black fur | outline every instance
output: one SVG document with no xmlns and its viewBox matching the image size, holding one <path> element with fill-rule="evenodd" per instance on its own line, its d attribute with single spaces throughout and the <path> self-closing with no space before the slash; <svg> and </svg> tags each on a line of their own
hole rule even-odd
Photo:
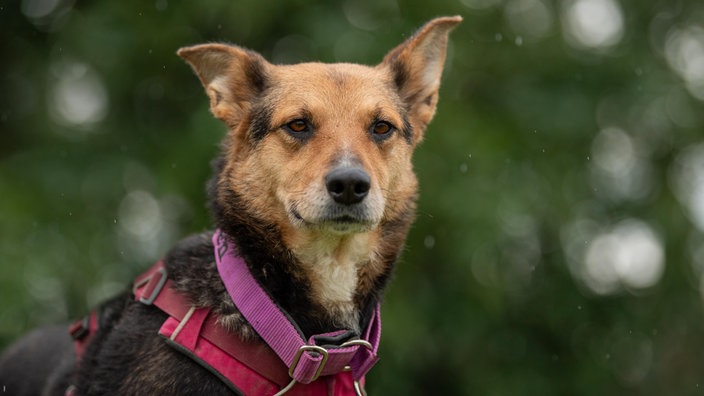
<svg viewBox="0 0 704 396">
<path fill-rule="evenodd" d="M 265 105 L 259 104 L 254 106 L 253 113 L 249 135 L 253 144 L 260 142 L 271 130 L 271 125 L 272 109 Z"/>
<path fill-rule="evenodd" d="M 0 395 L 18 395 L 63 394 L 69 384 L 69 376 L 74 367 L 73 344 L 68 336 L 67 326 L 52 326 L 35 330 L 30 333 L 6 350 L 0 358 Z"/>
<path fill-rule="evenodd" d="M 403 136 L 405 140 L 408 144 L 412 144 L 413 140 L 413 128 L 407 116 L 403 116 L 403 126 L 401 130 Z"/>
<path fill-rule="evenodd" d="M 250 84 L 255 90 L 257 94 L 260 94 L 266 90 L 268 81 L 263 65 L 263 60 L 259 54 L 250 50 L 246 50 L 251 60 L 246 67 L 245 72 L 247 78 Z"/>
<path fill-rule="evenodd" d="M 390 62 L 392 74 L 394 78 L 394 83 L 397 90 L 400 92 L 407 82 L 409 78 L 409 73 L 406 67 L 400 62 L 396 61 L 395 56 L 391 64 Z"/>
</svg>

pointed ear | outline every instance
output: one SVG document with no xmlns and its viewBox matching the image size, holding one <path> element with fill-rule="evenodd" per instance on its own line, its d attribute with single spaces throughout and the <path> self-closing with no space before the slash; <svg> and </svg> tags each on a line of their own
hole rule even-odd
<svg viewBox="0 0 704 396">
<path fill-rule="evenodd" d="M 410 117 L 419 131 L 414 140 L 419 141 L 422 137 L 422 132 L 433 117 L 436 107 L 441 77 L 445 60 L 449 32 L 463 19 L 459 16 L 437 18 L 428 22 L 406 41 L 388 53 L 378 67 L 386 68 L 391 75 L 401 97 L 405 102 L 410 112 Z"/>
<path fill-rule="evenodd" d="M 189 63 L 201 81 L 210 99 L 210 108 L 215 117 L 226 123 L 230 128 L 234 128 L 240 121 L 244 113 L 251 103 L 252 99 L 265 89 L 266 83 L 267 70 L 270 65 L 263 57 L 255 52 L 231 45 L 217 44 L 204 44 L 178 49 L 177 54 Z"/>
</svg>

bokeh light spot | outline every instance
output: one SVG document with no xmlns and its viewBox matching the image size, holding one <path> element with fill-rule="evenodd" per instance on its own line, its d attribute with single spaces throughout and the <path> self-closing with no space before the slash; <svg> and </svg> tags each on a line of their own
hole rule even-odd
<svg viewBox="0 0 704 396">
<path fill-rule="evenodd" d="M 104 119 L 108 111 L 108 98 L 107 91 L 99 75 L 90 65 L 77 61 L 62 61 L 52 65 L 52 72 L 56 79 L 53 84 L 49 98 L 49 105 L 50 113 L 55 122 L 84 131 L 91 131 L 93 126 Z"/>
<path fill-rule="evenodd" d="M 704 143 L 685 148 L 676 158 L 670 172 L 670 178 L 672 186 L 676 196 L 682 205 L 685 207 L 690 219 L 699 230 L 704 232 Z"/>
<path fill-rule="evenodd" d="M 580 49 L 605 50 L 619 43 L 623 36 L 624 30 L 624 21 L 620 5 L 614 0 L 572 0 L 567 2 L 563 14 L 563 20 L 565 37 L 569 43 Z"/>
<path fill-rule="evenodd" d="M 552 11 L 544 1 L 540 0 L 512 0 L 505 5 L 505 12 L 508 23 L 516 34 L 528 41 L 535 41 L 541 39 L 550 33 L 554 22 Z"/>
<path fill-rule="evenodd" d="M 59 4 L 60 0 L 23 0 L 21 4 L 21 10 L 24 15 L 29 18 L 34 19 L 43 18 L 53 13 Z"/>
<path fill-rule="evenodd" d="M 154 197 L 147 192 L 138 190 L 129 193 L 122 201 L 119 208 L 119 224 L 127 232 L 136 237 L 149 239 L 154 237 L 161 229 L 163 224 L 160 206 Z"/>
<path fill-rule="evenodd" d="M 651 167 L 642 147 L 641 142 L 621 129 L 614 127 L 608 127 L 599 132 L 592 144 L 592 182 L 597 194 L 616 201 L 625 200 L 641 200 L 647 198 L 654 189 L 655 182 L 652 173 Z"/>
<path fill-rule="evenodd" d="M 674 29 L 668 33 L 665 45 L 665 52 L 667 60 L 672 69 L 676 71 L 685 82 L 687 88 L 692 95 L 701 100 L 704 100 L 704 28 L 697 26 L 691 26 L 684 29 Z"/>
<path fill-rule="evenodd" d="M 660 279 L 664 271 L 665 264 L 664 257 L 664 248 L 660 240 L 650 226 L 640 220 L 630 219 L 619 223 L 614 227 L 598 234 L 589 245 L 585 254 L 583 265 L 582 279 L 588 287 L 598 294 L 610 294 L 620 290 L 622 286 L 631 289 L 641 289 L 654 286 Z"/>
</svg>

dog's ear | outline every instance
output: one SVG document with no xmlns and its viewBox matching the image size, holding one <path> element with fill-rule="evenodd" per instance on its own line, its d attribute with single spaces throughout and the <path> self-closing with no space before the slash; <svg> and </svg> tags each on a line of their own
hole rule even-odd
<svg viewBox="0 0 704 396">
<path fill-rule="evenodd" d="M 270 65 L 262 56 L 255 52 L 231 45 L 219 44 L 204 44 L 178 49 L 177 54 L 189 63 L 201 81 L 210 99 L 210 108 L 215 117 L 226 123 L 232 129 L 238 124 L 253 98 L 265 89 L 267 69 Z"/>
<path fill-rule="evenodd" d="M 438 98 L 439 86 L 445 60 L 449 32 L 463 19 L 459 16 L 437 18 L 430 21 L 423 26 L 412 36 L 403 43 L 389 52 L 385 57 L 379 67 L 387 69 L 407 106 L 410 112 L 410 117 L 415 121 L 417 132 L 414 138 L 417 143 L 422 137 L 423 131 L 434 115 Z"/>
</svg>

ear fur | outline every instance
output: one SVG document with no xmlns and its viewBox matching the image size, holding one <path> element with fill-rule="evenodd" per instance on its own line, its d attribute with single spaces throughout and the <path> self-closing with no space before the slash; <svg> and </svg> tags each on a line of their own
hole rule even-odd
<svg viewBox="0 0 704 396">
<path fill-rule="evenodd" d="M 177 52 L 192 68 L 201 81 L 210 99 L 210 108 L 215 117 L 226 123 L 230 128 L 234 128 L 241 120 L 242 116 L 251 103 L 252 99 L 266 88 L 266 77 L 269 64 L 262 56 L 255 52 L 232 45 L 218 44 L 204 44 L 181 48 Z"/>
<path fill-rule="evenodd" d="M 406 41 L 389 52 L 378 67 L 387 68 L 391 74 L 402 98 L 408 107 L 411 118 L 415 121 L 417 132 L 414 138 L 416 142 L 421 140 L 423 131 L 434 115 L 438 98 L 438 94 L 442 72 L 446 56 L 446 51 L 449 32 L 462 21 L 462 17 L 458 16 L 436 18 L 428 22 Z"/>
</svg>

